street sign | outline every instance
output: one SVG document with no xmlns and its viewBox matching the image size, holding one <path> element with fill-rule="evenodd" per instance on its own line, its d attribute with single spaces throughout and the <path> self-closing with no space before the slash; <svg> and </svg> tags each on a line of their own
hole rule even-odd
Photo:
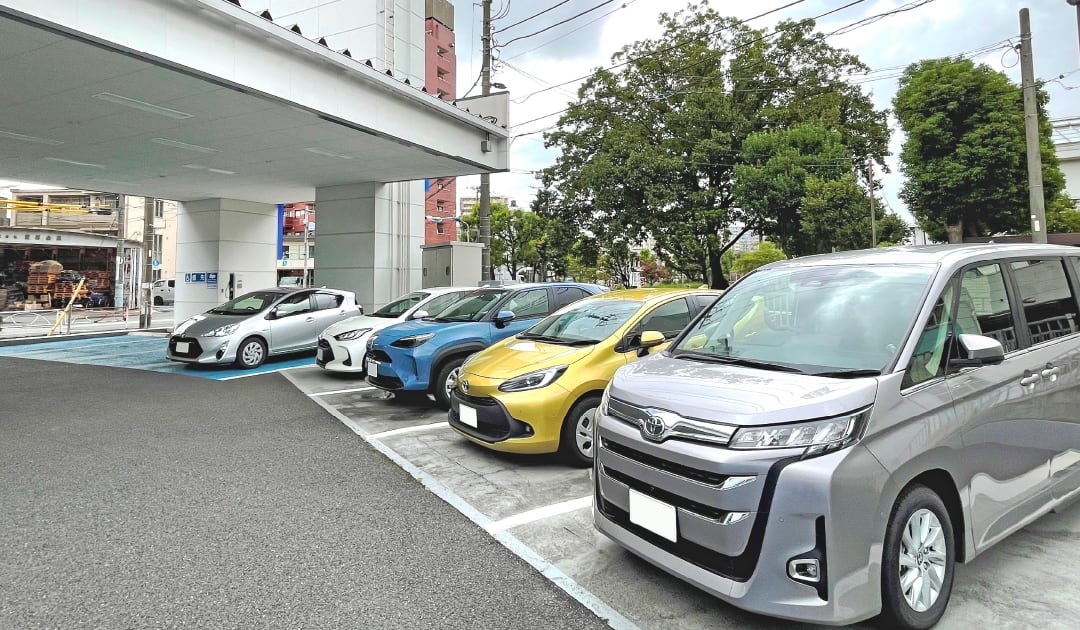
<svg viewBox="0 0 1080 630">
<path fill-rule="evenodd" d="M 208 288 L 217 288 L 218 276 L 218 272 L 207 272 L 206 277 L 206 283 Z"/>
</svg>

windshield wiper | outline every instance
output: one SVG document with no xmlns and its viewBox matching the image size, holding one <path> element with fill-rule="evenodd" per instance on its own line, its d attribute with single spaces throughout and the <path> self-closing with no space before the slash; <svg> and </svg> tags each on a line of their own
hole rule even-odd
<svg viewBox="0 0 1080 630">
<path fill-rule="evenodd" d="M 855 378 L 877 376 L 881 376 L 881 370 L 867 369 L 842 369 L 838 370 L 833 370 L 817 372 L 811 372 L 810 375 L 815 376 L 838 378 Z"/>
<path fill-rule="evenodd" d="M 558 344 L 566 343 L 570 341 L 559 337 L 525 332 L 518 335 L 519 340 L 520 339 L 532 340 Z"/>
<path fill-rule="evenodd" d="M 675 358 L 685 358 L 691 360 L 714 363 L 736 365 L 744 367 L 750 367 L 782 372 L 799 373 L 806 373 L 802 370 L 792 366 L 781 364 L 735 357 L 702 353 L 690 351 L 676 351 L 670 355 Z"/>
</svg>

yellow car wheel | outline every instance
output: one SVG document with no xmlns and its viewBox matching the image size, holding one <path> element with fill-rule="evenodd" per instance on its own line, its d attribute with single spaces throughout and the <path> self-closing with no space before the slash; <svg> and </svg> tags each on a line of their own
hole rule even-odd
<svg viewBox="0 0 1080 630">
<path fill-rule="evenodd" d="M 592 464 L 594 449 L 593 435 L 595 416 L 600 404 L 601 398 L 600 394 L 590 394 L 576 403 L 571 409 L 564 420 L 561 432 L 559 449 L 562 455 L 569 463 L 579 466 L 588 466 Z"/>
</svg>

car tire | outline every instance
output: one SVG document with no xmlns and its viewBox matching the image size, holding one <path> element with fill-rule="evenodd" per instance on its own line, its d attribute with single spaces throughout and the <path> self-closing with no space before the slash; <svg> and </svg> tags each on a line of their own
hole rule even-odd
<svg viewBox="0 0 1080 630">
<path fill-rule="evenodd" d="M 450 390 L 449 385 L 450 379 L 456 377 L 466 357 L 456 357 L 448 360 L 439 367 L 435 381 L 431 386 L 431 391 L 439 407 L 445 410 L 450 409 Z"/>
<path fill-rule="evenodd" d="M 242 369 L 253 369 L 259 367 L 265 361 L 267 353 L 267 346 L 265 342 L 258 337 L 248 337 L 241 342 L 237 348 L 235 362 L 236 366 Z"/>
<path fill-rule="evenodd" d="M 156 306 L 162 306 L 164 305 L 164 301 L 162 297 L 160 296 L 155 296 L 153 299 L 153 304 Z"/>
<path fill-rule="evenodd" d="M 593 438 L 594 431 L 595 415 L 600 405 L 601 399 L 600 395 L 591 394 L 580 400 L 571 408 L 563 422 L 560 434 L 559 451 L 562 457 L 570 464 L 583 467 L 591 465 L 595 451 L 595 446 Z"/>
<path fill-rule="evenodd" d="M 955 537 L 949 513 L 940 497 L 931 489 L 922 485 L 913 485 L 903 490 L 894 505 L 885 535 L 882 570 L 882 620 L 884 627 L 914 630 L 923 630 L 934 626 L 945 612 L 951 593 L 955 567 Z"/>
</svg>

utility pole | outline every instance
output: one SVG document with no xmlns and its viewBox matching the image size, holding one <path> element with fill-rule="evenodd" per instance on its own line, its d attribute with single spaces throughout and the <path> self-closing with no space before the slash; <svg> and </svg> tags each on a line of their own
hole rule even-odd
<svg viewBox="0 0 1080 630">
<path fill-rule="evenodd" d="M 143 252 L 140 299 L 140 328 L 149 328 L 151 324 L 151 309 L 152 303 L 151 288 L 154 236 L 154 219 L 155 199 L 150 197 L 144 197 L 143 224 Z"/>
<path fill-rule="evenodd" d="M 1037 98 L 1034 75 L 1029 10 L 1024 8 L 1019 11 L 1020 27 L 1021 31 L 1020 56 L 1025 124 L 1026 151 L 1029 182 L 1029 200 L 1033 243 L 1047 243 L 1047 238 L 1043 186 Z"/>
<path fill-rule="evenodd" d="M 490 255 L 491 251 L 490 214 L 491 210 L 490 201 L 490 173 L 481 173 L 480 178 L 480 196 L 478 214 L 479 240 L 483 247 L 481 258 L 481 280 L 491 280 L 491 264 Z M 491 10 L 492 0 L 482 0 L 483 15 L 482 34 L 482 58 L 481 85 L 482 95 L 486 96 L 490 93 L 491 83 L 491 44 L 492 40 L 491 23 Z"/>
<path fill-rule="evenodd" d="M 876 218 L 874 199 L 874 181 L 873 164 L 872 160 L 867 170 L 869 193 L 870 212 L 872 235 L 872 247 L 877 248 Z"/>
<path fill-rule="evenodd" d="M 1076 8 L 1077 23 L 1078 43 L 1080 43 L 1080 0 L 1066 0 L 1069 5 Z"/>
</svg>

